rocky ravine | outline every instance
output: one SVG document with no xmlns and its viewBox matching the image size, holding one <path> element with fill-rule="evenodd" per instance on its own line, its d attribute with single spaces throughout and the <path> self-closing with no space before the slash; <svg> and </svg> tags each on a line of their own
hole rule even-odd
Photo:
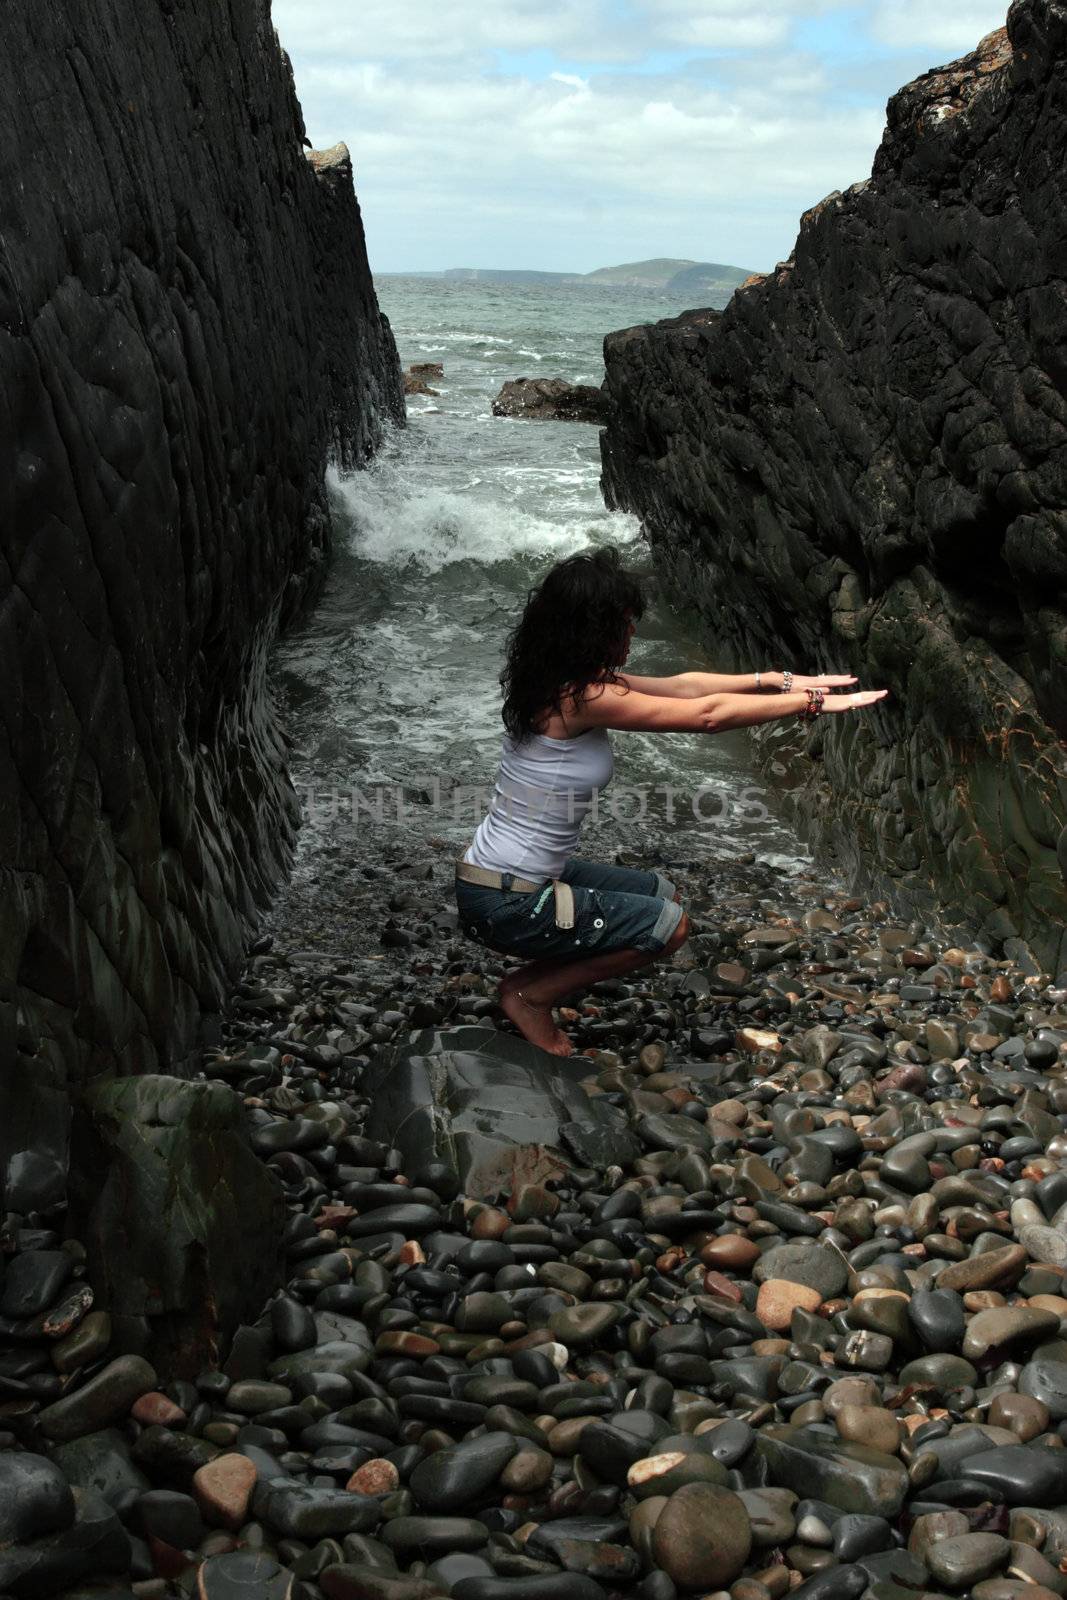
<svg viewBox="0 0 1067 1600">
<path fill-rule="evenodd" d="M 1016 0 L 1003 30 L 958 63 L 926 75 L 894 97 L 871 179 L 826 199 L 804 216 L 793 257 L 768 277 L 749 280 L 722 314 L 706 310 L 608 337 L 607 386 L 617 409 L 604 437 L 604 489 L 609 502 L 642 515 L 664 572 L 702 611 L 717 649 L 760 664 L 847 670 L 893 694 L 877 711 L 818 725 L 801 766 L 799 801 L 815 839 L 855 875 L 876 873 L 904 906 L 935 892 L 995 939 L 1022 939 L 1052 971 L 1065 967 L 1067 777 L 1061 740 L 1067 729 L 1067 286 L 1064 281 L 1067 210 L 1062 175 L 1067 146 L 1067 10 L 1056 0 Z"/>
<path fill-rule="evenodd" d="M 308 154 L 290 70 L 272 29 L 267 0 L 232 0 L 214 6 L 95 0 L 77 10 L 48 0 L 6 9 L 0 27 L 0 188 L 0 678 L 0 997 L 0 1169 L 6 1212 L 44 1214 L 62 1198 L 73 1086 L 114 1073 L 185 1072 L 196 1063 L 202 1016 L 218 1012 L 253 920 L 285 866 L 297 812 L 263 678 L 265 656 L 278 629 L 315 590 L 330 540 L 323 471 L 328 457 L 359 465 L 403 408 L 395 346 L 374 294 L 346 148 Z M 176 1311 L 153 1284 L 151 1240 L 176 1196 L 126 1183 L 119 1143 L 137 1127 L 147 1149 L 181 1145 L 181 1127 L 198 1127 L 208 1158 L 200 1171 L 186 1165 L 184 1272 L 203 1284 L 199 1212 L 241 1167 L 230 1112 L 194 1094 L 182 1107 L 149 1095 L 108 1107 L 106 1086 L 94 1092 L 87 1200 L 128 1216 L 144 1314 Z M 220 1300 L 270 1275 L 269 1248 L 222 1273 Z"/>
</svg>

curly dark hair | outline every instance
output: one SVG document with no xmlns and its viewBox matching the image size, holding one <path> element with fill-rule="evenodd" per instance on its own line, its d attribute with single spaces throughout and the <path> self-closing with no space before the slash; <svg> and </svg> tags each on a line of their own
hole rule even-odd
<svg viewBox="0 0 1067 1600">
<path fill-rule="evenodd" d="M 522 617 L 508 638 L 505 666 L 499 678 L 504 694 L 502 717 L 508 733 L 517 741 L 535 731 L 534 720 L 546 712 L 559 712 L 565 693 L 580 698 L 594 681 L 618 682 L 617 670 L 625 660 L 628 618 L 640 619 L 646 604 L 639 579 L 623 567 L 617 549 L 603 547 L 572 556 L 554 565 L 539 584 L 530 591 Z"/>
</svg>

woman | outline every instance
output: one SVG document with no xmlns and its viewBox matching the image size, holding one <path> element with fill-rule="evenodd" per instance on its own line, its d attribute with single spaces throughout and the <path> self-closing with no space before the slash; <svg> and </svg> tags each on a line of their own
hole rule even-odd
<svg viewBox="0 0 1067 1600">
<path fill-rule="evenodd" d="M 500 983 L 500 1006 L 526 1039 L 553 1054 L 569 1055 L 573 1046 L 553 1020 L 552 1008 L 568 994 L 646 966 L 679 948 L 689 934 L 688 920 L 673 884 L 660 873 L 585 863 L 572 855 L 584 817 L 612 774 L 613 756 L 607 730 L 714 733 L 791 716 L 847 712 L 882 700 L 885 690 L 826 694 L 856 682 L 853 676 L 768 672 L 730 676 L 693 672 L 658 679 L 621 672 L 645 602 L 638 582 L 610 548 L 569 557 L 555 566 L 533 592 L 507 646 L 502 715 L 506 730 L 493 800 L 468 849 L 456 865 L 456 897 L 463 931 L 499 952 L 529 958 Z"/>
</svg>

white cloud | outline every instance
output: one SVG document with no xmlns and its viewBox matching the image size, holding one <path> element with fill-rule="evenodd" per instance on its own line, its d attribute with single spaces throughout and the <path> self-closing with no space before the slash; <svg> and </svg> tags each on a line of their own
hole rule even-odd
<svg viewBox="0 0 1067 1600">
<path fill-rule="evenodd" d="M 563 54 L 588 47 L 602 26 L 607 34 L 606 0 L 585 0 L 572 6 L 567 0 L 463 0 L 335 0 L 273 0 L 274 24 L 287 48 L 318 59 L 349 58 L 404 60 L 455 59 L 472 61 L 486 51 L 499 50 L 514 52 L 548 48 Z"/>
<path fill-rule="evenodd" d="M 1004 24 L 1007 7 L 1005 0 L 939 0 L 936 5 L 927 0 L 879 0 L 874 9 L 871 27 L 872 34 L 881 43 L 897 48 L 926 48 L 940 54 L 938 64 L 971 51 L 981 38 Z"/>
<path fill-rule="evenodd" d="M 560 227 L 591 194 L 621 217 L 629 207 L 655 210 L 670 200 L 685 206 L 691 231 L 706 238 L 702 257 L 751 263 L 741 246 L 721 236 L 715 208 L 724 203 L 776 201 L 794 221 L 801 210 L 841 183 L 866 175 L 882 123 L 881 112 L 844 111 L 822 104 L 814 77 L 803 111 L 783 106 L 773 66 L 763 83 L 727 93 L 680 81 L 665 83 L 623 76 L 596 81 L 578 91 L 559 75 L 538 84 L 525 79 L 404 74 L 403 81 L 389 74 L 346 68 L 305 68 L 300 87 L 323 121 L 316 142 L 343 135 L 351 144 L 362 201 L 397 184 L 425 217 L 459 208 L 476 229 L 502 194 L 529 216 L 529 233 L 511 248 L 512 264 L 523 264 L 523 250 L 544 248 L 539 219 Z M 658 253 L 681 253 L 668 238 Z M 777 253 L 787 254 L 791 233 Z"/>
<path fill-rule="evenodd" d="M 648 255 L 675 255 L 765 269 L 791 251 L 800 213 L 830 192 L 868 175 L 889 94 L 918 72 L 971 46 L 998 20 L 998 6 L 971 0 L 866 0 L 859 18 L 850 0 L 654 0 L 519 0 L 361 0 L 274 0 L 275 22 L 294 63 L 309 135 L 320 146 L 344 139 L 351 147 L 373 264 L 380 271 L 460 265 L 584 269 Z M 806 49 L 797 46 L 796 24 L 805 24 Z"/>
<path fill-rule="evenodd" d="M 649 28 L 661 41 L 703 50 L 764 49 L 784 44 L 797 17 L 843 4 L 845 0 L 828 0 L 821 6 L 809 0 L 780 0 L 775 4 L 751 4 L 744 0 L 654 0 L 644 8 Z"/>
<path fill-rule="evenodd" d="M 548 50 L 565 59 L 600 63 L 638 60 L 650 50 L 678 46 L 708 50 L 760 49 L 783 43 L 796 18 L 845 8 L 851 0 L 636 0 L 620 15 L 609 0 L 445 0 L 295 0 L 273 0 L 274 23 L 289 50 L 324 59 L 342 56 L 389 60 L 453 59 L 474 62 L 485 53 Z"/>
</svg>

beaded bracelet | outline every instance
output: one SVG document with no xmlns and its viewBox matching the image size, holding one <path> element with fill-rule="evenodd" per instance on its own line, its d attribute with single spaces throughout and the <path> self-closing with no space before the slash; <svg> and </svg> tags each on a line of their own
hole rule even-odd
<svg viewBox="0 0 1067 1600">
<path fill-rule="evenodd" d="M 807 706 L 796 714 L 803 720 L 812 720 L 821 713 L 825 697 L 823 690 L 816 688 L 807 688 L 805 692 L 808 698 Z"/>
<path fill-rule="evenodd" d="M 762 670 L 755 670 L 755 692 L 764 693 L 765 687 L 774 693 L 773 685 L 764 686 L 762 679 Z M 792 672 L 788 669 L 783 672 L 783 681 L 780 692 L 790 692 L 793 676 Z"/>
</svg>

